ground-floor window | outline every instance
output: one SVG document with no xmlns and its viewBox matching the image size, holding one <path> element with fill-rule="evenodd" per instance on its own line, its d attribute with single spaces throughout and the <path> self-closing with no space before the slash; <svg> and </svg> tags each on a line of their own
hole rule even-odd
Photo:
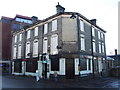
<svg viewBox="0 0 120 90">
<path fill-rule="evenodd" d="M 14 64 L 14 72 L 21 73 L 22 71 L 21 72 L 22 68 L 22 62 L 18 61 L 15 61 Z"/>
<path fill-rule="evenodd" d="M 26 72 L 31 72 L 35 73 L 38 68 L 38 64 L 37 61 L 26 61 Z"/>
<path fill-rule="evenodd" d="M 59 58 L 51 58 L 51 71 L 56 71 L 54 70 L 59 71 Z"/>
</svg>

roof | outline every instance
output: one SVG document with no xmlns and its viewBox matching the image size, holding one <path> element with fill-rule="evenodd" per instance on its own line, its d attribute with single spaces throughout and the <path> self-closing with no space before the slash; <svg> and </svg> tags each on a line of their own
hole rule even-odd
<svg viewBox="0 0 120 90">
<path fill-rule="evenodd" d="M 16 14 L 15 18 L 19 17 L 22 18 L 32 20 L 32 18 L 30 17 L 17 14 Z"/>
<path fill-rule="evenodd" d="M 97 25 L 95 25 L 88 19 L 79 13 L 75 12 L 64 12 L 62 13 L 57 13 L 45 19 L 39 21 L 33 24 L 26 25 L 28 26 L 26 27 L 27 26 L 23 27 L 26 29 L 38 24 L 39 24 L 48 20 L 61 15 L 72 15 L 73 13 L 79 16 L 87 21 L 92 25 L 96 27 L 105 33 L 106 33 L 106 31 Z M 24 17 L 25 18 L 27 16 L 15 15 L 19 17 Z M 20 31 L 20 30 L 19 29 L 19 31 Z"/>
<path fill-rule="evenodd" d="M 12 20 L 14 19 L 9 17 L 3 16 L 2 15 L 1 19 L 4 18 L 5 19 Z"/>
</svg>

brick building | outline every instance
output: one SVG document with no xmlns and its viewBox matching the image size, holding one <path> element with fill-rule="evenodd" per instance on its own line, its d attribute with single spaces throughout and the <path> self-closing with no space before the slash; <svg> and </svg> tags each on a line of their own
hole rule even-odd
<svg viewBox="0 0 120 90">
<path fill-rule="evenodd" d="M 57 13 L 45 19 L 35 23 L 23 28 L 16 32 L 13 32 L 12 45 L 12 59 L 13 59 L 12 63 L 13 65 L 12 70 L 12 74 L 17 75 L 30 75 L 35 76 L 36 74 L 36 70 L 38 70 L 40 77 L 41 75 L 43 70 L 45 71 L 45 75 L 49 78 L 49 76 L 53 74 L 53 71 L 58 71 L 59 76 L 66 76 L 66 78 L 73 78 L 78 75 L 81 74 L 81 76 L 84 76 L 92 74 L 94 75 L 99 74 L 104 71 L 104 62 L 106 57 L 105 38 L 105 33 L 106 31 L 99 27 L 96 23 L 96 19 L 94 19 L 90 20 L 85 17 L 79 13 L 73 12 L 64 12 L 65 8 L 58 4 L 56 7 L 57 9 Z M 79 66 L 80 68 L 80 73 L 79 70 Z"/>
</svg>

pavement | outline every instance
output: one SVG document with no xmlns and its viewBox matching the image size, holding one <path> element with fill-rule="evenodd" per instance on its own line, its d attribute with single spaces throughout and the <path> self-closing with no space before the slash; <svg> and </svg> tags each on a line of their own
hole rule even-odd
<svg viewBox="0 0 120 90">
<path fill-rule="evenodd" d="M 116 90 L 120 90 L 120 76 L 119 78 L 117 77 L 94 77 L 96 78 L 88 77 L 84 77 L 80 78 L 78 77 L 75 79 L 66 79 L 58 78 L 58 79 L 57 83 L 56 80 L 55 82 L 53 78 L 42 80 L 44 79 L 39 79 L 41 80 L 37 82 L 35 78 L 36 77 L 26 76 L 17 76 L 7 75 L 3 75 L 2 78 L 2 88 L 16 88 L 16 89 L 19 88 L 97 88 L 109 90 L 111 89 Z M 3 90 L 5 89 L 1 89 Z"/>
</svg>

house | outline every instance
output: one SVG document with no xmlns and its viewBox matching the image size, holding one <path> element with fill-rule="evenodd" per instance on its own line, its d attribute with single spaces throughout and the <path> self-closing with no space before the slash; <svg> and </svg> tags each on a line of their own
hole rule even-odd
<svg viewBox="0 0 120 90">
<path fill-rule="evenodd" d="M 73 78 L 81 73 L 81 77 L 86 75 L 93 74 L 93 75 L 100 74 L 104 69 L 105 61 L 106 57 L 105 36 L 106 31 L 104 30 L 96 24 L 96 19 L 94 19 L 90 20 L 85 17 L 79 13 L 73 12 L 65 12 L 65 8 L 58 4 L 56 7 L 57 9 L 57 13 L 45 19 L 35 23 L 22 28 L 22 29 L 13 32 L 12 43 L 12 66 L 13 64 L 12 70 L 12 74 L 17 75 L 28 75 L 35 76 L 36 74 L 36 70 L 38 70 L 40 77 L 41 75 L 43 70 L 45 71 L 45 75 L 48 79 L 54 72 L 54 71 L 58 71 L 59 76 L 64 76 L 67 78 Z"/>
</svg>

